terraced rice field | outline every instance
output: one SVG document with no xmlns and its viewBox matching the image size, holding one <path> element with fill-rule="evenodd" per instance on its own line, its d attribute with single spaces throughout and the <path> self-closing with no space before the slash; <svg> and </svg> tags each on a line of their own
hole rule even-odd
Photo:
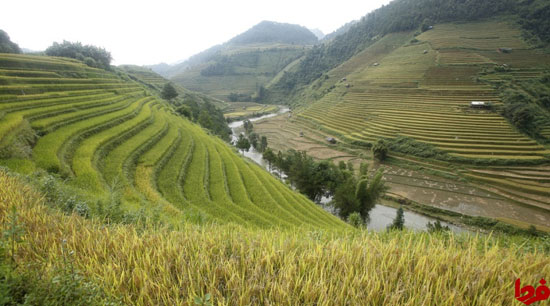
<svg viewBox="0 0 550 306">
<path fill-rule="evenodd" d="M 500 93 L 492 86 L 506 79 L 522 80 L 539 77 L 546 71 L 550 70 L 550 57 L 521 40 L 518 27 L 508 22 L 486 21 L 473 24 L 441 24 L 416 37 L 417 41 L 411 42 L 413 35 L 404 33 L 388 35 L 347 62 L 328 73 L 331 80 L 338 76 L 334 89 L 323 97 L 297 110 L 294 122 L 303 126 L 334 134 L 339 140 L 349 143 L 354 141 L 373 142 L 381 138 L 393 138 L 404 136 L 429 144 L 452 155 L 470 159 L 548 161 L 549 149 L 516 130 L 498 111 L 501 106 Z M 519 177 L 515 174 L 517 167 L 503 167 L 487 170 L 461 165 L 462 171 L 448 170 L 456 175 L 489 192 L 500 199 L 542 210 L 546 214 L 550 209 L 550 186 L 546 180 L 547 166 L 526 166 L 521 169 L 532 174 Z M 492 102 L 494 110 L 479 110 L 470 108 L 470 101 L 481 101 Z M 508 71 L 488 74 L 484 72 L 504 63 L 508 66 Z M 542 133 L 550 138 L 550 128 L 542 127 Z M 502 53 L 497 48 L 512 48 L 512 53 Z M 528 216 L 517 216 L 526 219 L 532 218 Z"/>
<path fill-rule="evenodd" d="M 420 43 L 408 44 L 409 37 L 402 37 L 401 46 L 381 59 L 376 64 L 358 68 L 347 76 L 348 87 L 341 84 L 331 93 L 311 105 L 298 114 L 302 120 L 316 123 L 350 141 L 357 140 L 372 142 L 379 138 L 411 137 L 419 141 L 431 144 L 453 155 L 471 158 L 494 159 L 520 159 L 537 160 L 546 159 L 550 151 L 525 135 L 520 133 L 495 111 L 474 110 L 469 107 L 471 101 L 490 101 L 497 109 L 501 103 L 498 92 L 489 85 L 476 80 L 483 66 L 495 62 L 487 53 L 492 52 L 500 57 L 507 56 L 497 52 L 496 48 L 505 46 L 529 52 L 528 47 L 519 37 L 519 31 L 508 23 L 488 22 L 484 24 L 449 24 L 439 25 L 417 37 Z M 517 68 L 513 73 L 526 77 L 539 73 Z M 376 44 L 370 48 L 377 50 Z M 510 57 L 518 56 L 511 52 Z M 483 56 L 478 51 L 486 52 Z"/>
<path fill-rule="evenodd" d="M 130 210 L 140 208 L 146 203 L 146 209 L 159 208 L 168 220 L 225 223 L 236 223 L 253 227 L 281 227 L 288 228 L 300 226 L 322 228 L 345 227 L 344 223 L 325 212 L 303 196 L 293 191 L 253 163 L 244 160 L 228 145 L 219 139 L 211 136 L 198 126 L 176 115 L 167 103 L 150 94 L 141 82 L 123 80 L 113 73 L 87 67 L 75 61 L 58 58 L 0 54 L 0 149 L 19 145 L 21 129 L 29 126 L 41 136 L 31 145 L 32 153 L 28 156 L 3 156 L 0 160 L 3 164 L 10 164 L 7 160 L 18 160 L 66 177 L 68 184 L 81 189 L 98 199 L 109 198 L 111 187 L 120 186 L 125 207 Z"/>
</svg>

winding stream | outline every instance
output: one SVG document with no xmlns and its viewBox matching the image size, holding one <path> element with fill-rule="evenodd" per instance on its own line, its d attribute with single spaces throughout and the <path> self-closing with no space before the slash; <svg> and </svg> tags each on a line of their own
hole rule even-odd
<svg viewBox="0 0 550 306">
<path fill-rule="evenodd" d="M 391 224 L 396 215 L 397 209 L 385 205 L 377 204 L 370 213 L 370 221 L 367 227 L 368 229 L 380 231 L 385 230 L 388 225 Z M 437 220 L 414 212 L 404 210 L 405 226 L 410 229 L 421 231 L 426 230 L 428 222 L 433 222 Z M 269 171 L 267 162 L 262 158 L 262 154 L 253 148 L 251 147 L 248 152 L 239 151 L 240 153 L 249 158 L 265 169 Z M 232 142 L 236 142 L 240 134 L 244 132 L 244 120 L 236 121 L 228 124 L 232 131 Z M 253 122 L 283 114 L 289 112 L 290 108 L 282 107 L 278 112 L 254 118 L 247 119 Z M 328 204 L 332 199 L 324 197 L 319 204 L 322 207 L 327 211 L 334 214 L 333 208 Z M 445 222 L 441 222 L 442 225 L 447 225 L 452 230 L 457 233 L 465 231 L 465 229 Z M 280 176 L 285 177 L 284 172 Z"/>
</svg>

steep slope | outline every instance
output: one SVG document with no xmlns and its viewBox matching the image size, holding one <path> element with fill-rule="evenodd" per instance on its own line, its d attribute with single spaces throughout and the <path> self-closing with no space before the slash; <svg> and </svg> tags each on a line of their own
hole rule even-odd
<svg viewBox="0 0 550 306">
<path fill-rule="evenodd" d="M 368 146 L 380 139 L 386 139 L 395 154 L 404 153 L 423 159 L 436 159 L 459 164 L 449 169 L 467 180 L 511 201 L 550 211 L 547 168 L 550 151 L 543 139 L 533 139 L 519 130 L 500 114 L 507 106 L 502 100 L 510 88 L 520 88 L 520 84 L 535 91 L 548 85 L 546 74 L 550 73 L 550 55 L 523 40 L 520 26 L 508 18 L 499 17 L 493 19 L 475 22 L 434 24 L 432 29 L 416 36 L 413 32 L 392 33 L 376 40 L 372 45 L 318 79 L 303 91 L 303 101 L 295 119 L 307 126 L 321 127 L 349 144 Z M 542 133 L 549 122 L 550 112 L 540 103 L 538 115 Z M 471 107 L 471 101 L 491 102 L 491 108 L 479 109 Z"/>
<path fill-rule="evenodd" d="M 549 43 L 550 39 L 548 35 L 550 27 L 550 5 L 547 1 L 539 0 L 528 1 L 510 0 L 471 1 L 453 0 L 396 0 L 364 16 L 360 21 L 353 25 L 344 33 L 308 52 L 297 68 L 286 74 L 273 89 L 267 102 L 276 104 L 281 100 L 289 101 L 288 95 L 300 93 L 302 86 L 309 84 L 330 70 L 345 62 L 358 53 L 364 50 L 385 35 L 402 31 L 414 31 L 418 29 L 426 30 L 432 25 L 436 23 L 455 22 L 469 22 L 504 14 L 509 21 L 517 21 L 525 31 L 523 35 L 536 44 L 543 42 Z M 292 100 L 296 101 L 300 98 L 296 96 Z"/>
<path fill-rule="evenodd" d="M 232 39 L 224 44 L 211 48 L 168 70 L 163 69 L 158 72 L 189 89 L 201 92 L 223 100 L 248 101 L 261 98 L 263 89 L 278 73 L 303 55 L 305 51 L 318 41 L 316 36 L 305 28 L 295 25 L 264 21 Z"/>
<path fill-rule="evenodd" d="M 245 161 L 220 139 L 211 136 L 198 126 L 175 114 L 171 106 L 154 96 L 140 83 L 126 80 L 124 75 L 88 67 L 75 60 L 49 57 L 0 54 L 0 140 L 1 164 L 22 172 L 31 172 L 35 169 L 43 169 L 66 178 L 66 185 L 86 193 L 90 200 L 89 205 L 95 205 L 95 201 L 113 201 L 114 192 L 120 195 L 124 207 L 129 210 L 143 209 L 148 210 L 161 209 L 166 220 L 177 223 L 186 220 L 200 222 L 234 223 L 256 227 L 292 227 L 300 225 L 318 227 L 341 227 L 343 223 L 326 213 L 304 197 L 293 191 L 251 162 Z"/>
</svg>

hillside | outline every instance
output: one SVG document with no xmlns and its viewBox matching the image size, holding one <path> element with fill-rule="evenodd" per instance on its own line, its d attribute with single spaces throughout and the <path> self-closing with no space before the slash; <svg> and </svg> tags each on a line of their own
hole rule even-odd
<svg viewBox="0 0 550 306">
<path fill-rule="evenodd" d="M 165 86 L 169 84 L 173 86 L 178 95 L 169 101 L 175 108 L 177 112 L 188 117 L 192 121 L 199 124 L 225 140 L 229 140 L 231 132 L 224 117 L 223 112 L 228 106 L 228 104 L 220 100 L 212 98 L 203 94 L 188 90 L 179 85 L 175 84 L 159 75 L 148 68 L 138 66 L 127 65 L 118 67 L 123 70 L 131 79 L 140 83 L 146 86 L 156 94 L 162 97 L 162 92 Z M 202 114 L 204 120 L 199 120 Z"/>
<path fill-rule="evenodd" d="M 294 99 L 297 115 L 292 119 L 303 130 L 322 131 L 336 137 L 350 148 L 366 150 L 380 139 L 385 139 L 394 160 L 388 161 L 393 167 L 405 163 L 409 167 L 453 177 L 473 188 L 481 188 L 502 205 L 502 201 L 535 209 L 529 216 L 517 215 L 511 219 L 525 219 L 542 218 L 531 222 L 542 224 L 550 215 L 550 193 L 548 188 L 550 155 L 549 143 L 550 109 L 545 102 L 549 91 L 550 55 L 538 45 L 526 40 L 521 26 L 510 16 L 501 16 L 472 22 L 442 23 L 433 24 L 433 28 L 422 33 L 418 30 L 386 34 L 373 40 L 367 48 L 296 92 Z M 465 210 L 475 212 L 480 210 L 443 203 L 452 201 L 450 195 L 459 190 L 444 183 L 434 191 L 432 182 L 425 187 L 391 174 L 407 172 L 406 170 L 390 170 L 388 179 L 400 186 L 401 194 L 426 203 L 432 203 L 440 189 L 448 192 L 447 200 L 435 201 L 432 205 L 461 211 Z M 489 108 L 476 109 L 470 106 L 471 101 L 484 101 L 492 104 Z M 485 207 L 489 200 L 478 198 L 475 205 Z M 421 189 L 425 195 L 412 195 L 412 190 Z M 500 215 L 495 208 L 489 215 Z M 437 181 L 446 181 L 440 178 L 430 178 Z M 421 180 L 424 173 L 415 178 Z"/>
<path fill-rule="evenodd" d="M 143 212 L 156 212 L 165 223 L 175 224 L 185 222 L 212 223 L 233 223 L 255 227 L 280 227 L 309 226 L 317 228 L 330 227 L 343 227 L 343 223 L 286 186 L 253 163 L 242 159 L 229 145 L 207 133 L 197 125 L 177 115 L 171 105 L 159 99 L 140 82 L 136 82 L 120 71 L 115 73 L 89 67 L 76 60 L 52 57 L 0 54 L 0 108 L 2 115 L 0 122 L 0 164 L 19 172 L 28 174 L 44 170 L 53 175 L 41 174 L 49 183 L 50 196 L 71 202 L 70 197 L 79 201 L 80 211 L 102 211 L 107 207 L 121 207 L 130 214 L 107 215 L 108 218 L 131 218 L 132 214 Z"/>
<path fill-rule="evenodd" d="M 307 29 L 297 25 L 264 21 L 221 45 L 213 47 L 192 57 L 184 62 L 168 69 L 164 66 L 151 66 L 154 70 L 186 88 L 206 94 L 222 100 L 228 100 L 249 102 L 255 99 L 261 99 L 264 88 L 281 71 L 301 57 L 307 49 L 317 42 L 316 36 Z"/>
<path fill-rule="evenodd" d="M 298 66 L 287 74 L 273 88 L 271 99 L 288 99 L 287 95 L 299 92 L 302 86 L 309 84 L 320 77 L 325 73 L 348 60 L 353 56 L 364 50 L 385 35 L 405 31 L 425 30 L 435 23 L 455 22 L 469 22 L 504 14 L 506 20 L 518 22 L 524 30 L 522 35 L 535 44 L 550 43 L 550 24 L 548 16 L 550 15 L 550 4 L 542 0 L 526 1 L 511 0 L 501 1 L 494 0 L 488 1 L 479 1 L 445 0 L 441 1 L 425 0 L 397 0 L 366 15 L 358 22 L 350 26 L 344 33 L 308 52 Z M 278 101 L 269 101 L 274 104 Z"/>
</svg>

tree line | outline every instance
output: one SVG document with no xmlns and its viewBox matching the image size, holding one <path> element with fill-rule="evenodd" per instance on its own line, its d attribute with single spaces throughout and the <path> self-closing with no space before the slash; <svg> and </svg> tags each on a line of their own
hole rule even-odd
<svg viewBox="0 0 550 306">
<path fill-rule="evenodd" d="M 110 70 L 110 65 L 112 58 L 111 54 L 103 48 L 90 45 L 83 45 L 79 42 L 73 43 L 74 42 L 63 41 L 63 43 L 54 42 L 52 46 L 48 47 L 45 52 L 47 56 L 56 56 L 72 58 L 79 60 L 91 67 L 99 68 L 101 69 Z"/>
<path fill-rule="evenodd" d="M 346 219 L 353 213 L 358 213 L 364 223 L 369 220 L 369 214 L 386 190 L 382 176 L 382 171 L 368 174 L 368 164 L 362 163 L 359 168 L 358 175 L 356 175 L 353 164 L 341 161 L 337 166 L 330 160 L 316 161 L 304 151 L 290 150 L 286 152 L 274 152 L 270 147 L 263 152 L 263 158 L 267 161 L 270 170 L 277 170 L 286 174 L 288 182 L 299 191 L 313 201 L 318 202 L 324 197 L 333 197 L 331 204 L 341 218 Z"/>
</svg>

